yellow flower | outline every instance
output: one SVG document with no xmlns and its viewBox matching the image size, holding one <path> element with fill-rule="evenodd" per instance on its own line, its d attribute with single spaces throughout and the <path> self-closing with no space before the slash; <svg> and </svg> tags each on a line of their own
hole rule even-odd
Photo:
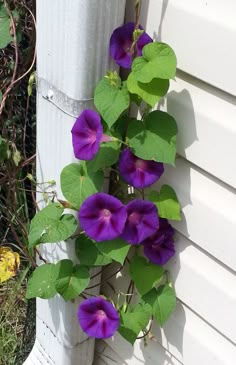
<svg viewBox="0 0 236 365">
<path fill-rule="evenodd" d="M 1 283 L 9 279 L 14 276 L 15 276 L 20 264 L 20 258 L 18 253 L 12 251 L 10 248 L 2 246 L 1 248 L 0 246 L 0 283 Z"/>
</svg>

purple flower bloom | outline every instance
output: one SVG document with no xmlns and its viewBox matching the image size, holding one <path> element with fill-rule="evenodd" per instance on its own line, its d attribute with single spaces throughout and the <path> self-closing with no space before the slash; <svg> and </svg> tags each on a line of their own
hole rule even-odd
<svg viewBox="0 0 236 365">
<path fill-rule="evenodd" d="M 79 220 L 81 226 L 89 237 L 99 242 L 106 240 L 111 240 L 118 237 L 123 231 L 127 216 L 126 210 L 122 203 L 116 198 L 104 193 L 97 193 L 90 196 L 85 200 L 81 206 L 79 213 Z"/>
<path fill-rule="evenodd" d="M 95 156 L 99 149 L 101 142 L 107 142 L 113 139 L 105 134 L 103 134 L 103 130 L 101 122 L 101 119 L 99 114 L 93 110 L 87 109 L 82 112 L 76 120 L 73 127 L 71 131 L 72 135 L 72 140 L 74 152 L 75 157 L 82 160 L 91 160 Z"/>
<path fill-rule="evenodd" d="M 125 240 L 130 244 L 138 244 L 142 242 L 146 238 L 153 234 L 159 226 L 159 221 L 157 209 L 155 205 L 151 202 L 143 200 L 133 200 L 126 205 L 126 209 L 128 215 L 124 230 L 120 237 Z"/>
<path fill-rule="evenodd" d="M 111 36 L 110 41 L 110 53 L 111 57 L 115 60 L 117 64 L 125 68 L 130 68 L 132 61 L 132 52 L 131 48 L 133 41 L 134 24 L 135 23 L 131 22 L 115 29 Z M 152 42 L 151 38 L 148 34 L 144 32 L 139 37 L 136 45 L 137 47 L 137 56 L 142 56 L 142 48 L 147 44 Z M 143 28 L 139 25 L 139 29 L 143 30 Z"/>
<path fill-rule="evenodd" d="M 154 263 L 158 265 L 162 265 L 166 264 L 169 259 L 175 254 L 174 241 L 173 237 L 174 235 L 174 230 L 172 226 L 168 222 L 166 219 L 160 219 L 160 226 L 154 234 L 150 237 L 144 240 L 142 243 L 144 246 L 144 253 L 149 260 Z"/>
<path fill-rule="evenodd" d="M 119 326 L 120 321 L 119 314 L 111 303 L 105 300 L 101 297 L 93 297 L 83 301 L 79 307 L 78 314 L 78 318 L 80 325 L 84 332 L 88 333 L 88 336 L 103 339 L 111 337 L 115 333 Z"/>
<path fill-rule="evenodd" d="M 120 156 L 119 163 L 119 170 L 121 175 L 125 181 L 136 188 L 144 188 L 151 185 L 159 179 L 164 171 L 164 168 L 162 163 L 157 162 L 149 160 L 144 160 L 136 156 L 128 149 L 123 150 Z"/>
</svg>

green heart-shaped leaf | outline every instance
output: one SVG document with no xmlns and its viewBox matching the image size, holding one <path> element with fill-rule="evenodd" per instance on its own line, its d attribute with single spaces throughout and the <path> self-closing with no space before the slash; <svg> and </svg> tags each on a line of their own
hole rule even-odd
<svg viewBox="0 0 236 365">
<path fill-rule="evenodd" d="M 28 299 L 38 297 L 43 299 L 47 299 L 51 298 L 57 294 L 55 287 L 56 276 L 55 265 L 53 264 L 44 264 L 36 268 L 29 279 L 27 286 L 26 297 Z"/>
<path fill-rule="evenodd" d="M 49 205 L 37 213 L 32 220 L 30 225 L 29 236 L 29 247 L 31 248 L 35 246 L 40 243 L 59 242 L 67 239 L 74 233 L 77 228 L 78 224 L 74 216 L 70 214 L 63 214 L 64 208 L 55 203 Z"/>
<path fill-rule="evenodd" d="M 162 267 L 146 261 L 147 260 L 143 257 L 138 256 L 134 256 L 131 261 L 130 263 L 129 272 L 131 278 L 134 282 L 137 289 L 141 295 L 145 294 L 149 291 L 162 279 L 164 271 Z"/>
<path fill-rule="evenodd" d="M 157 289 L 153 288 L 153 289 L 142 297 L 142 299 L 145 304 L 149 304 L 152 309 L 152 313 L 155 319 L 159 322 L 161 326 L 167 321 L 174 310 L 176 306 L 176 298 L 175 293 L 172 287 L 171 287 L 167 284 L 163 285 L 162 285 Z"/>
<path fill-rule="evenodd" d="M 126 312 L 125 313 L 122 309 L 120 312 L 120 326 L 118 330 L 118 331 L 121 335 L 123 337 L 129 342 L 133 345 L 139 334 L 141 330 L 145 329 L 149 321 L 151 313 L 150 314 L 150 309 L 149 305 L 142 304 L 138 304 L 132 307 L 133 308 L 128 307 Z"/>
<path fill-rule="evenodd" d="M 81 266 L 82 265 L 91 266 L 101 266 L 106 265 L 112 262 L 112 259 L 109 257 L 100 252 L 100 251 L 96 246 L 95 242 L 83 234 L 81 234 L 77 239 L 75 243 L 75 249 L 76 255 L 80 261 Z"/>
<path fill-rule="evenodd" d="M 98 152 L 92 160 L 87 162 L 87 166 L 89 171 L 94 172 L 98 171 L 100 169 L 111 166 L 117 162 L 119 158 L 120 148 L 120 142 L 108 142 L 106 143 L 102 143 Z"/>
<path fill-rule="evenodd" d="M 96 244 L 97 247 L 99 251 L 107 256 L 123 265 L 125 259 L 131 246 L 129 245 L 124 241 L 118 238 L 117 239 L 109 241 L 100 242 Z"/>
<path fill-rule="evenodd" d="M 58 293 L 66 300 L 71 300 L 75 298 L 88 286 L 90 279 L 88 268 L 84 266 L 78 265 L 74 266 L 71 260 L 66 259 L 60 261 L 56 264 L 55 269 L 57 274 L 57 278 L 55 283 L 55 287 Z"/>
<path fill-rule="evenodd" d="M 176 148 L 176 142 L 177 126 L 174 118 L 167 113 L 160 111 L 152 111 L 146 118 L 143 122 L 136 120 L 132 120 L 128 128 L 127 135 L 129 144 L 133 150 L 134 154 L 139 157 L 148 160 L 154 160 L 159 162 L 168 163 L 174 165 L 175 160 Z"/>
<path fill-rule="evenodd" d="M 169 86 L 169 80 L 155 78 L 148 83 L 140 83 L 142 82 L 136 80 L 133 73 L 131 72 L 127 80 L 127 86 L 130 93 L 135 94 L 142 98 L 146 103 L 153 107 L 154 107 L 157 102 L 167 93 Z"/>
<path fill-rule="evenodd" d="M 110 128 L 114 124 L 121 114 L 124 111 L 128 108 L 130 101 L 129 93 L 127 89 L 126 83 L 122 83 L 119 76 L 114 74 L 113 80 L 107 76 L 100 80 L 97 85 L 95 90 L 94 101 L 96 107 L 98 111 L 102 116 L 105 121 Z"/>
<path fill-rule="evenodd" d="M 172 220 L 177 220 L 177 221 L 181 220 L 180 211 L 180 205 L 174 189 L 168 185 L 163 185 L 161 188 L 160 193 L 156 192 L 157 191 L 152 191 L 149 196 L 149 200 L 153 202 L 157 206 L 158 210 L 158 214 L 160 217 Z"/>
<path fill-rule="evenodd" d="M 155 78 L 166 79 L 174 79 L 176 71 L 176 62 L 177 64 L 175 53 L 171 47 L 164 43 L 157 42 L 153 42 L 146 45 L 142 50 L 142 57 L 138 57 L 134 59 L 132 66 L 132 72 L 136 80 L 144 83 L 148 83 Z"/>
<path fill-rule="evenodd" d="M 104 179 L 104 175 L 102 171 L 98 171 L 94 174 L 87 171 L 87 167 L 85 163 L 81 161 L 79 164 L 75 163 L 70 164 L 65 167 L 64 168 L 61 173 L 61 186 L 62 192 L 65 198 L 78 210 L 80 206 L 86 198 L 95 193 L 102 190 L 103 183 Z"/>
</svg>

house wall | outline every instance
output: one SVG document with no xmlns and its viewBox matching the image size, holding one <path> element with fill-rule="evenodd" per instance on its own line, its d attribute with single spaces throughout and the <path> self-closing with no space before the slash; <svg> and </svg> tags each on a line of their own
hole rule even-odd
<svg viewBox="0 0 236 365">
<path fill-rule="evenodd" d="M 176 310 L 166 325 L 161 329 L 157 326 L 152 329 L 157 341 L 148 341 L 148 346 L 144 346 L 144 341 L 136 341 L 134 348 L 118 335 L 113 339 L 97 342 L 96 365 L 108 364 L 151 365 L 233 365 L 236 361 L 236 280 L 235 276 L 236 264 L 236 159 L 236 87 L 235 76 L 236 54 L 236 24 L 235 20 L 236 4 L 234 0 L 149 0 L 143 1 L 140 23 L 153 38 L 167 43 L 172 46 L 176 53 L 178 62 L 178 70 L 176 80 L 172 81 L 168 95 L 162 107 L 175 117 L 179 128 L 176 167 L 168 167 L 159 184 L 168 183 L 174 187 L 181 203 L 183 220 L 179 223 L 172 222 L 177 232 L 176 255 L 168 265 L 175 287 L 178 301 Z M 132 19 L 133 9 L 133 1 L 127 1 L 127 19 Z M 119 281 L 115 280 L 110 283 L 118 288 Z M 103 289 L 109 293 L 109 287 L 105 285 Z"/>
</svg>

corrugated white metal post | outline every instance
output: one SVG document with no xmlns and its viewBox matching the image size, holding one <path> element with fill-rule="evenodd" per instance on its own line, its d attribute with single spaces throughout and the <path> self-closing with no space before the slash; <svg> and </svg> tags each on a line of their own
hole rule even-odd
<svg viewBox="0 0 236 365">
<path fill-rule="evenodd" d="M 109 60 L 108 47 L 110 34 L 114 28 L 123 23 L 125 0 L 91 0 L 87 1 L 79 0 L 75 1 L 69 0 L 39 0 L 37 4 L 38 36 L 37 44 L 38 56 L 38 100 L 37 123 L 37 167 L 38 181 L 57 180 L 56 191 L 60 197 L 60 172 L 64 166 L 74 161 L 70 131 L 75 119 L 62 111 L 63 110 L 72 115 L 78 115 L 82 110 L 93 106 L 93 93 L 95 84 L 105 73 L 109 66 Z M 78 300 L 66 302 L 61 298 L 57 297 L 50 300 L 37 300 L 37 318 L 36 341 L 32 351 L 24 364 L 89 365 L 93 363 L 94 340 L 88 338 L 80 329 L 76 318 L 78 304 Z M 42 246 L 42 252 L 47 261 L 56 261 L 63 258 L 74 258 L 73 244 L 63 242 L 56 244 L 50 244 Z M 51 102 L 44 97 L 51 97 Z"/>
</svg>

